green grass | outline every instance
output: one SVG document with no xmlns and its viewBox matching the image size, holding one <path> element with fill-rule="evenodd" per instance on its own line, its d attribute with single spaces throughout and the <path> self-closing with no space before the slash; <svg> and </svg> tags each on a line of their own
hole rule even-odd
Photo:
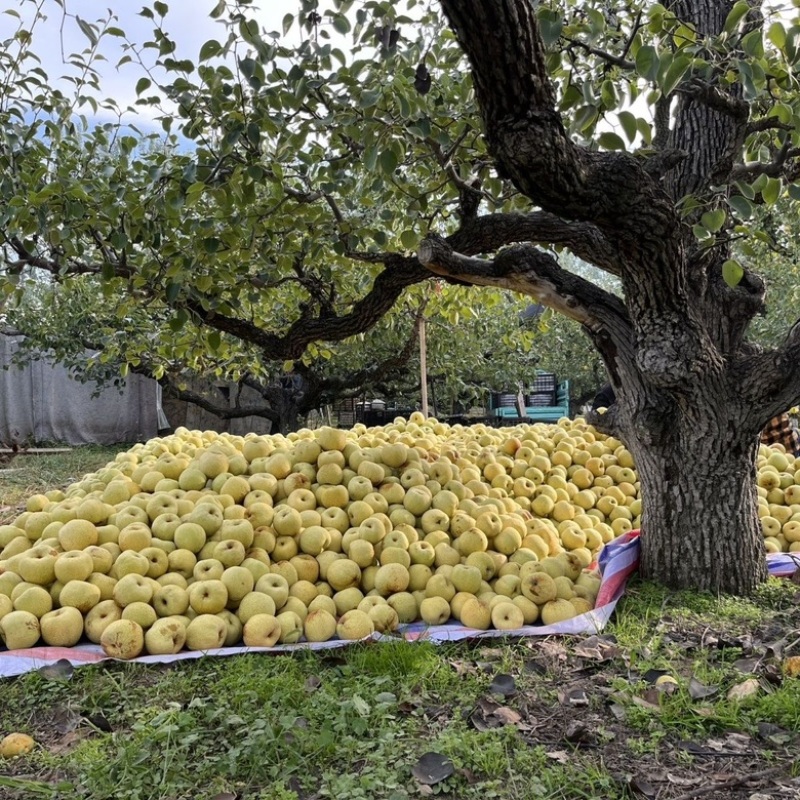
<svg viewBox="0 0 800 800">
<path fill-rule="evenodd" d="M 654 609 L 669 609 L 690 634 L 721 623 L 729 633 L 771 613 L 759 599 L 745 602 L 686 595 L 683 606 L 657 587 L 635 582 L 608 633 L 618 636 L 619 656 L 594 668 L 570 654 L 581 639 L 548 640 L 552 651 L 532 640 L 484 641 L 437 646 L 427 643 L 358 644 L 341 650 L 273 656 L 251 655 L 180 662 L 169 666 L 112 663 L 79 668 L 69 681 L 47 679 L 36 672 L 0 683 L 0 731 L 28 730 L 40 743 L 32 755 L 10 762 L 9 774 L 0 778 L 0 796 L 12 800 L 33 797 L 132 800 L 211 800 L 225 791 L 242 798 L 324 798 L 392 800 L 422 796 L 412 768 L 423 753 L 434 750 L 451 760 L 454 773 L 429 789 L 433 795 L 464 800 L 633 798 L 618 766 L 605 763 L 611 754 L 620 763 L 663 762 L 667 742 L 725 737 L 732 731 L 754 735 L 765 720 L 789 732 L 800 728 L 800 693 L 790 680 L 740 704 L 726 700 L 726 692 L 739 678 L 723 652 L 700 648 L 689 652 L 652 635 Z M 669 670 L 681 682 L 676 692 L 661 695 L 656 709 L 635 703 L 648 687 L 631 676 L 631 663 L 638 672 L 651 666 Z M 581 748 L 559 739 L 557 727 L 584 716 L 598 737 L 593 747 Z M 506 708 L 519 714 L 519 722 L 479 730 L 475 715 L 487 709 Z M 590 705 L 565 712 L 560 692 L 577 681 L 589 692 Z M 720 683 L 721 693 L 710 700 L 692 700 L 687 689 L 690 676 Z M 489 684 L 498 671 L 514 676 L 517 693 L 508 699 L 489 694 Z M 762 763 L 790 765 L 791 759 L 779 744 L 764 747 Z M 608 696 L 596 690 L 605 685 L 626 711 L 621 722 L 608 713 Z M 529 661 L 562 651 L 567 658 L 550 659 L 545 670 L 528 670 Z M 678 753 L 674 767 L 692 770 L 692 756 Z M 63 733 L 65 719 L 77 725 L 74 732 Z"/>
<path fill-rule="evenodd" d="M 529 746 L 511 725 L 481 732 L 469 726 L 465 715 L 485 692 L 490 675 L 459 676 L 433 645 L 399 643 L 384 645 L 356 645 L 340 655 L 252 656 L 200 660 L 162 669 L 133 664 L 89 667 L 78 670 L 70 682 L 52 682 L 35 673 L 1 685 L 0 727 L 39 728 L 47 714 L 66 708 L 77 714 L 105 717 L 114 729 L 110 734 L 91 731 L 66 755 L 53 755 L 43 747 L 27 759 L 27 769 L 43 775 L 56 773 L 71 787 L 62 794 L 54 785 L 48 796 L 147 800 L 162 797 L 211 798 L 224 790 L 248 797 L 273 797 L 392 798 L 413 796 L 416 788 L 411 771 L 416 759 L 429 749 L 451 758 L 456 772 L 435 788 L 439 796 L 465 798 L 558 798 L 621 797 L 609 775 L 582 767 L 580 759 L 570 766 L 550 763 L 542 748 Z M 9 797 L 23 797 L 35 787 L 26 785 L 17 796 L 12 782 L 6 785 Z M 465 648 L 450 648 L 451 655 Z"/>
<path fill-rule="evenodd" d="M 42 493 L 50 489 L 63 488 L 90 472 L 95 471 L 114 459 L 115 455 L 128 449 L 129 445 L 121 444 L 107 447 L 95 446 L 86 446 L 76 447 L 65 453 L 34 455 L 17 455 L 9 462 L 3 465 L 4 471 L 0 473 L 0 506 L 11 507 L 5 511 L 0 511 L 0 524 L 12 519 L 22 511 L 26 499 L 33 494 Z"/>
</svg>

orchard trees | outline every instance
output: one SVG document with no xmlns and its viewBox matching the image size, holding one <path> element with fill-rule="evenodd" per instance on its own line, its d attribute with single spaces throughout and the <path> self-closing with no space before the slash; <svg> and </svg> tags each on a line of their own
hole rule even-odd
<svg viewBox="0 0 800 800">
<path fill-rule="evenodd" d="M 214 410 L 224 416 L 262 413 L 284 429 L 319 402 L 384 381 L 397 381 L 414 346 L 413 318 L 427 290 L 390 314 L 403 292 L 431 276 L 412 253 L 421 235 L 439 222 L 456 235 L 463 205 L 474 215 L 481 193 L 463 182 L 455 167 L 461 160 L 479 165 L 500 205 L 517 193 L 493 177 L 460 70 L 461 55 L 450 37 L 437 44 L 445 22 L 431 10 L 412 19 L 381 16 L 380 9 L 317 8 L 315 3 L 298 4 L 298 14 L 285 17 L 280 33 L 264 29 L 250 3 L 220 2 L 211 13 L 220 35 L 184 59 L 169 27 L 175 17 L 161 1 L 141 10 L 152 32 L 144 42 L 131 39 L 115 16 L 95 21 L 71 15 L 66 8 L 21 0 L 6 19 L 19 21 L 0 56 L 0 126 L 2 286 L 8 325 L 29 335 L 28 342 L 83 370 L 86 346 L 98 353 L 92 369 L 149 373 L 179 395 L 207 406 L 213 400 L 187 394 L 181 383 L 186 372 L 245 383 L 262 392 L 264 405 Z M 51 65 L 39 43 L 46 26 L 45 11 L 82 37 L 86 45 Z M 135 101 L 131 110 L 106 94 L 104 83 L 112 66 L 128 78 Z M 470 316 L 463 292 L 451 303 L 445 287 L 431 322 Z M 426 51 L 444 71 L 433 91 L 425 93 L 416 70 Z M 289 373 L 300 376 L 303 392 L 281 390 Z M 381 322 L 380 335 L 340 345 Z M 421 41 L 396 40 L 400 24 Z M 457 237 L 458 251 L 472 252 L 473 243 Z M 41 291 L 42 274 L 50 277 L 49 289 Z"/>
</svg>

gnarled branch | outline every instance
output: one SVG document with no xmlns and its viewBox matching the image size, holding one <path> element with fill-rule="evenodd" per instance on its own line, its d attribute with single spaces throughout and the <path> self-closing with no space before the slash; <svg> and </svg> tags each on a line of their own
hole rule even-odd
<svg viewBox="0 0 800 800">
<path fill-rule="evenodd" d="M 507 248 L 491 260 L 478 259 L 455 252 L 449 242 L 437 236 L 429 236 L 421 242 L 418 253 L 419 261 L 436 274 L 454 278 L 473 284 L 498 287 L 525 294 L 577 321 L 590 330 L 611 327 L 624 328 L 626 335 L 630 336 L 631 326 L 625 306 L 619 298 L 601 289 L 590 282 L 560 267 L 555 259 L 545 252 L 529 245 L 518 245 Z"/>
</svg>

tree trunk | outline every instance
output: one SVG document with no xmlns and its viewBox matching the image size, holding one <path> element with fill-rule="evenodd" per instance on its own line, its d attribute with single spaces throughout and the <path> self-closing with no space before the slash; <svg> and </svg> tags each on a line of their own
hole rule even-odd
<svg viewBox="0 0 800 800">
<path fill-rule="evenodd" d="M 746 433 L 747 423 L 731 417 L 712 403 L 704 409 L 702 426 L 698 428 L 694 415 L 675 414 L 662 437 L 655 443 L 633 435 L 627 440 L 637 468 L 642 498 L 641 571 L 646 577 L 655 578 L 676 589 L 687 588 L 742 595 L 751 593 L 767 576 L 763 537 L 757 510 L 756 472 L 757 438 Z"/>
<path fill-rule="evenodd" d="M 277 422 L 278 432 L 284 435 L 298 428 L 300 414 L 296 396 L 290 391 L 283 391 L 277 404 L 278 418 Z"/>
</svg>

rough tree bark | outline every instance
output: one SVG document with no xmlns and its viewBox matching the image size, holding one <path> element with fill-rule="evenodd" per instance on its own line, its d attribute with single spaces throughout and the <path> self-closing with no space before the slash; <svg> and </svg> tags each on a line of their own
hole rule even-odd
<svg viewBox="0 0 800 800">
<path fill-rule="evenodd" d="M 577 242 L 580 256 L 622 278 L 624 302 L 564 270 L 552 256 L 531 244 L 517 244 L 493 255 L 496 245 L 466 254 L 435 236 L 422 242 L 418 258 L 434 272 L 471 283 L 506 287 L 532 296 L 580 322 L 604 359 L 618 399 L 614 422 L 636 461 L 643 499 L 641 571 L 674 588 L 689 587 L 742 594 L 752 591 L 766 576 L 763 539 L 757 513 L 755 466 L 759 431 L 769 418 L 800 400 L 800 369 L 791 355 L 799 337 L 796 325 L 781 348 L 767 352 L 750 345 L 744 337 L 750 320 L 764 308 L 765 284 L 749 271 L 734 289 L 721 276 L 729 245 L 700 250 L 691 231 L 692 218 L 682 219 L 677 202 L 689 193 L 713 203 L 711 188 L 729 181 L 740 157 L 750 110 L 733 87 L 729 93 L 696 81 L 687 82 L 673 104 L 670 126 L 657 131 L 658 151 L 651 160 L 585 148 L 570 140 L 558 113 L 556 92 L 547 74 L 545 48 L 538 33 L 535 4 L 522 0 L 440 0 L 446 16 L 468 58 L 488 144 L 500 170 L 543 211 L 528 216 L 526 234 L 504 242 Z M 733 3 L 704 0 L 678 0 L 671 10 L 702 33 L 718 34 Z"/>
</svg>

